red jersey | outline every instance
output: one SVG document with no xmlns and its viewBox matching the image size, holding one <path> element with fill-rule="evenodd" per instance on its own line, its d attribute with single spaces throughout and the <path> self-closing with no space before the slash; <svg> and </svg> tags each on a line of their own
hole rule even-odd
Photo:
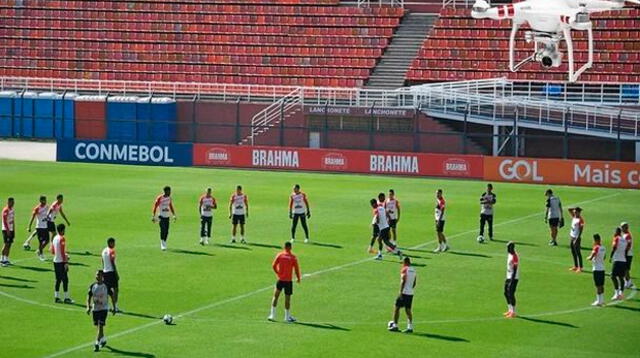
<svg viewBox="0 0 640 358">
<path fill-rule="evenodd" d="M 300 271 L 298 263 L 296 256 L 291 253 L 292 252 L 282 251 L 276 257 L 273 262 L 272 266 L 277 275 L 279 280 L 284 281 L 292 281 L 292 271 L 295 269 L 297 279 L 300 280 Z"/>
<path fill-rule="evenodd" d="M 15 215 L 14 213 L 14 209 L 7 206 L 3 208 L 2 213 L 2 230 L 5 231 L 14 231 L 14 219 Z"/>
</svg>

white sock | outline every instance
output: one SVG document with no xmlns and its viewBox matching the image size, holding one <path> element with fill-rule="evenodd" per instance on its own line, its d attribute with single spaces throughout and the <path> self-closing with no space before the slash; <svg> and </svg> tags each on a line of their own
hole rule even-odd
<svg viewBox="0 0 640 358">
<path fill-rule="evenodd" d="M 407 329 L 413 329 L 412 321 L 410 320 L 408 320 L 407 327 Z"/>
<path fill-rule="evenodd" d="M 285 319 L 289 319 L 290 315 L 290 311 L 287 309 L 285 309 Z"/>
<path fill-rule="evenodd" d="M 276 307 L 272 306 L 271 307 L 270 316 L 275 316 L 276 312 Z"/>
<path fill-rule="evenodd" d="M 598 294 L 597 296 L 598 302 L 603 303 L 604 301 L 604 293 L 602 294 Z"/>
<path fill-rule="evenodd" d="M 54 297 L 57 298 L 59 298 L 59 292 L 57 291 L 54 292 Z"/>
<path fill-rule="evenodd" d="M 511 310 L 512 313 L 516 313 L 516 309 L 515 306 L 512 306 L 512 312 Z"/>
<path fill-rule="evenodd" d="M 236 240 L 236 237 L 235 236 L 231 236 L 231 240 L 234 241 Z"/>
<path fill-rule="evenodd" d="M 4 262 L 6 260 L 6 256 L 2 255 L 0 259 L 0 261 Z"/>
<path fill-rule="evenodd" d="M 65 299 L 69 299 L 69 295 L 67 290 L 65 293 L 64 291 L 64 295 Z"/>
<path fill-rule="evenodd" d="M 241 240 L 245 240 L 245 237 L 243 236 L 241 236 Z"/>
<path fill-rule="evenodd" d="M 508 304 L 508 310 L 509 312 L 513 312 L 514 308 L 512 305 Z"/>
</svg>

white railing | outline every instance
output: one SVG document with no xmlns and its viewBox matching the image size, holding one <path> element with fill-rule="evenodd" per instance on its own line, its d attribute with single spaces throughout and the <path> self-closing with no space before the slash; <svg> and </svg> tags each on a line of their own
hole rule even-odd
<svg viewBox="0 0 640 358">
<path fill-rule="evenodd" d="M 303 104 L 303 92 L 300 88 L 296 88 L 285 96 L 276 101 L 255 115 L 254 116 L 251 121 L 250 135 L 238 144 L 245 144 L 248 140 L 253 146 L 255 143 L 255 137 L 266 132 L 272 127 L 277 124 L 283 122 L 288 115 L 296 111 L 301 111 Z"/>
<path fill-rule="evenodd" d="M 366 7 L 377 4 L 378 6 L 389 5 L 395 7 L 400 7 L 404 8 L 404 0 L 357 0 L 357 6 L 360 7 Z"/>
</svg>

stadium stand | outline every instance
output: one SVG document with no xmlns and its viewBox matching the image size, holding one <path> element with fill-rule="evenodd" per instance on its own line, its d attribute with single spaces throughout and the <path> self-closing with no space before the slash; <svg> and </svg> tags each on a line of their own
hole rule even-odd
<svg viewBox="0 0 640 358">
<path fill-rule="evenodd" d="M 544 81 L 566 81 L 567 64 L 545 71 L 536 63 L 529 63 L 519 72 L 513 73 L 508 70 L 508 40 L 511 24 L 488 19 L 478 20 L 471 19 L 466 8 L 443 8 L 433 29 L 424 42 L 406 77 L 410 83 L 416 83 L 436 81 L 467 80 L 501 77 L 505 76 L 510 79 Z M 625 11 L 609 12 L 593 15 L 595 44 L 594 66 L 579 78 L 581 82 L 640 82 L 640 8 Z M 581 32 L 574 32 L 575 37 L 576 59 L 578 63 L 587 62 L 587 43 L 585 34 Z M 517 45 L 517 58 L 524 58 L 530 54 L 530 48 L 521 35 Z"/>
<path fill-rule="evenodd" d="M 371 7 L 339 6 L 339 0 L 203 1 L 140 1 L 11 0 L 0 3 L 0 68 L 5 76 L 46 77 L 77 79 L 167 81 L 277 85 L 354 87 L 363 85 L 385 49 L 404 12 L 404 8 L 387 6 Z"/>
</svg>

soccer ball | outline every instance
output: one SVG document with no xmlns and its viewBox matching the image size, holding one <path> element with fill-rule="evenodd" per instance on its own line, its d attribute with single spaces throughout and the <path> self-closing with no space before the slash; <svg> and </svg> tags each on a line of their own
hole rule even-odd
<svg viewBox="0 0 640 358">
<path fill-rule="evenodd" d="M 477 238 L 477 242 L 480 243 L 484 243 L 485 240 L 483 236 L 481 235 L 480 234 Z"/>
<path fill-rule="evenodd" d="M 165 314 L 163 317 L 163 319 L 164 323 L 168 325 L 172 324 L 173 321 L 173 317 L 169 314 Z"/>
<path fill-rule="evenodd" d="M 392 329 L 396 326 L 395 325 L 394 321 L 389 321 L 387 327 L 388 329 Z"/>
</svg>

